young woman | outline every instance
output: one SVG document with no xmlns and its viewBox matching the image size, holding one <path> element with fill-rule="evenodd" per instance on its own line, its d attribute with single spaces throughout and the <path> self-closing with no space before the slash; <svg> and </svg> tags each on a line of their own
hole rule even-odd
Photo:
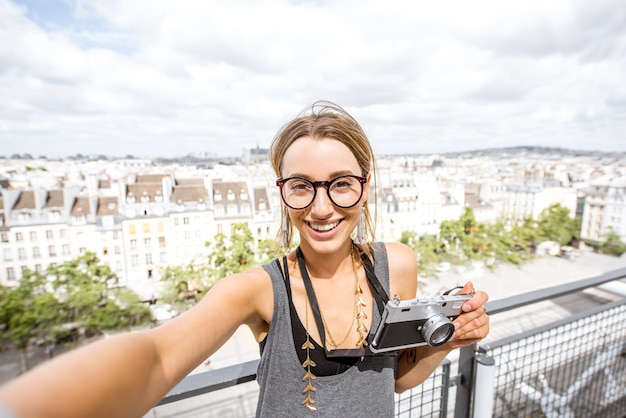
<svg viewBox="0 0 626 418">
<path fill-rule="evenodd" d="M 314 412 L 319 416 L 394 416 L 394 392 L 401 392 L 423 382 L 451 350 L 479 341 L 487 335 L 490 323 L 484 307 L 488 297 L 484 292 L 478 292 L 462 306 L 463 313 L 454 321 L 455 331 L 451 340 L 437 347 L 426 346 L 377 354 L 370 349 L 373 333 L 379 323 L 384 303 L 390 298 L 410 299 L 417 295 L 417 266 L 415 254 L 405 245 L 373 242 L 373 229 L 368 203 L 374 171 L 374 158 L 370 144 L 358 123 L 339 106 L 319 101 L 282 128 L 272 143 L 270 158 L 277 175 L 283 203 L 281 242 L 289 249 L 294 233 L 298 232 L 299 246 L 284 257 L 260 267 L 220 280 L 195 307 L 155 329 L 139 333 L 126 334 L 89 345 L 57 358 L 19 377 L 0 389 L 0 403 L 19 417 L 139 417 L 151 408 L 176 384 L 226 342 L 241 324 L 247 324 L 260 344 L 262 354 L 257 379 L 260 386 L 257 417 L 306 416 Z M 468 283 L 460 293 L 473 293 L 472 283 Z"/>
</svg>

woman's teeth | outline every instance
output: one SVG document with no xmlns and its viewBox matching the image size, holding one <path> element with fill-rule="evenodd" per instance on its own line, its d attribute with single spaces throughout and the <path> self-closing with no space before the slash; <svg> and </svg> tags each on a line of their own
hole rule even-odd
<svg viewBox="0 0 626 418">
<path fill-rule="evenodd" d="M 310 227 L 315 230 L 319 232 L 324 232 L 329 231 L 335 228 L 339 223 L 339 221 L 330 224 L 320 225 L 316 225 L 309 223 Z"/>
</svg>

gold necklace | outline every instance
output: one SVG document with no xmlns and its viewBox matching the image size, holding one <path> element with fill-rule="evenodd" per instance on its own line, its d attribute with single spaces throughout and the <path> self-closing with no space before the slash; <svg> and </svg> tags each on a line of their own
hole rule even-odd
<svg viewBox="0 0 626 418">
<path fill-rule="evenodd" d="M 317 408 L 312 405 L 316 403 L 311 394 L 313 392 L 317 392 L 311 381 L 317 378 L 311 371 L 311 367 L 315 367 L 316 363 L 310 358 L 310 350 L 315 349 L 314 345 L 312 344 L 308 330 L 308 302 L 305 302 L 305 325 L 306 339 L 301 348 L 306 350 L 306 360 L 302 363 L 302 367 L 308 370 L 302 380 L 307 381 L 307 385 L 303 391 L 305 394 L 305 398 L 301 403 L 311 412 L 316 412 Z"/>
<path fill-rule="evenodd" d="M 325 332 L 329 335 L 330 344 L 335 348 L 341 346 L 348 338 L 353 328 L 355 319 L 357 322 L 357 330 L 359 337 L 356 347 L 361 348 L 367 345 L 367 340 L 368 330 L 364 323 L 367 316 L 362 308 L 367 304 L 363 301 L 362 294 L 362 290 L 360 286 L 357 265 L 355 260 L 354 247 L 354 243 L 351 249 L 352 264 L 355 280 L 355 294 L 354 313 L 350 327 L 346 335 L 342 341 L 337 344 L 333 338 L 322 314 L 320 308 L 320 312 Z M 308 329 L 308 315 L 309 303 L 305 300 L 305 327 L 306 339 L 301 348 L 306 351 L 306 358 L 302 365 L 306 372 L 303 381 L 307 381 L 307 385 L 303 391 L 305 398 L 301 403 L 311 412 L 316 412 L 315 400 L 311 394 L 317 390 L 313 385 L 313 380 L 317 379 L 310 369 L 317 366 L 310 356 L 310 350 L 316 349 L 310 339 L 310 335 Z"/>
<path fill-rule="evenodd" d="M 367 319 L 367 316 L 364 310 L 366 304 L 362 296 L 363 292 L 360 286 L 358 276 L 356 263 L 354 255 L 353 255 L 352 259 L 353 267 L 355 274 L 355 316 L 357 320 L 357 331 L 359 335 L 359 339 L 356 345 L 357 348 L 362 348 L 368 345 L 367 341 L 368 331 L 367 327 L 365 325 L 365 319 Z M 352 250 L 352 255 L 354 253 Z"/>
<path fill-rule="evenodd" d="M 368 318 L 363 309 L 366 304 L 362 298 L 362 290 L 359 283 L 358 267 L 356 263 L 354 248 L 354 244 L 351 248 L 351 258 L 355 282 L 354 311 L 351 324 L 344 338 L 338 343 L 334 339 L 330 330 L 330 328 L 325 320 L 324 316 L 320 308 L 320 313 L 324 328 L 329 338 L 328 340 L 330 345 L 335 349 L 341 346 L 346 342 L 354 328 L 355 319 L 357 322 L 357 331 L 359 335 L 359 339 L 356 345 L 357 349 L 367 345 L 368 328 L 364 326 L 364 320 Z"/>
</svg>

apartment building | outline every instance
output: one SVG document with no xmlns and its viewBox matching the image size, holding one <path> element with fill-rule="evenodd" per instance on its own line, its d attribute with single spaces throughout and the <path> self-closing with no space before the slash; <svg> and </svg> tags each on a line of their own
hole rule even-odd
<svg viewBox="0 0 626 418">
<path fill-rule="evenodd" d="M 581 226 L 581 238 L 598 241 L 602 241 L 606 238 L 606 234 L 612 231 L 618 235 L 623 242 L 626 242 L 626 176 L 619 177 L 603 177 L 593 180 L 589 187 L 584 189 L 583 200 L 583 212 Z"/>
<path fill-rule="evenodd" d="M 235 223 L 247 222 L 255 240 L 273 239 L 278 231 L 281 205 L 274 174 L 267 162 L 248 165 L 218 166 L 207 170 L 190 167 L 157 167 L 143 161 L 91 163 L 86 167 L 71 163 L 65 175 L 62 164 L 54 162 L 50 170 L 37 173 L 37 181 L 29 184 L 28 173 L 19 171 L 17 163 L 11 165 L 11 174 L 0 182 L 0 285 L 16 285 L 25 269 L 41 271 L 91 250 L 119 276 L 120 284 L 147 291 L 159 286 L 162 269 L 166 266 L 184 264 L 208 255 L 210 248 L 204 244 L 220 232 L 229 236 Z M 577 187 L 563 187 L 566 166 L 554 166 L 555 172 L 546 176 L 539 165 L 523 169 L 520 164 L 504 163 L 501 169 L 488 162 L 475 159 L 468 165 L 456 160 L 449 167 L 444 159 L 433 162 L 403 158 L 379 159 L 378 184 L 371 184 L 369 204 L 372 211 L 377 204 L 377 240 L 397 241 L 406 230 L 422 235 L 438 235 L 441 221 L 458 219 L 467 204 L 473 207 L 478 222 L 494 222 L 500 219 L 521 220 L 528 216 L 538 217 L 542 210 L 555 203 L 571 208 L 572 217 L 576 213 L 577 193 L 581 195 L 579 212 L 583 215 L 583 238 L 601 240 L 608 229 L 612 228 L 626 241 L 625 187 L 623 177 L 613 176 L 616 180 L 598 179 L 587 188 L 580 187 L 585 175 L 593 170 L 584 170 L 577 162 Z"/>
</svg>

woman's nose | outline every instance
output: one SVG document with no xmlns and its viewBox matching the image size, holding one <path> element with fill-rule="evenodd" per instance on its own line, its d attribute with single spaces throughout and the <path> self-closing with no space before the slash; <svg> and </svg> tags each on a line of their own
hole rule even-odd
<svg viewBox="0 0 626 418">
<path fill-rule="evenodd" d="M 323 186 L 318 186 L 317 192 L 311 205 L 311 209 L 312 213 L 318 217 L 324 217 L 333 212 L 334 210 L 334 206 L 328 195 L 326 188 Z"/>
</svg>

